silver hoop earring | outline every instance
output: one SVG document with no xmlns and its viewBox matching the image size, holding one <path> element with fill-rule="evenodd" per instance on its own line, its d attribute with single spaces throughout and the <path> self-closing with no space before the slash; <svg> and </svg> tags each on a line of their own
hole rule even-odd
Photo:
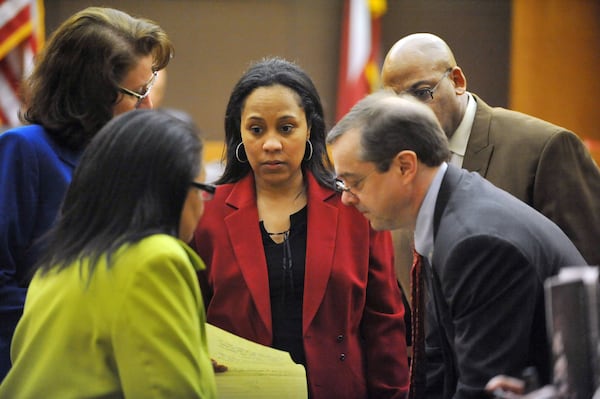
<svg viewBox="0 0 600 399">
<path fill-rule="evenodd" d="M 307 161 L 311 160 L 313 155 L 313 148 L 312 144 L 310 140 L 308 140 L 307 139 L 306 144 L 309 149 L 309 154 L 307 158 L 306 155 L 306 149 L 305 151 L 305 155 L 304 160 Z"/>
<path fill-rule="evenodd" d="M 236 146 L 235 155 L 235 156 L 238 162 L 243 163 L 249 162 L 248 161 L 247 157 L 245 160 L 241 159 L 240 154 L 239 156 L 239 151 L 242 146 L 243 146 L 243 142 L 241 142 Z"/>
</svg>

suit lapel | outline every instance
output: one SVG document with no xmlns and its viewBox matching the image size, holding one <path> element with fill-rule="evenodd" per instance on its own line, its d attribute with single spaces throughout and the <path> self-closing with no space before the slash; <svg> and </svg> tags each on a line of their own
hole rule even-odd
<svg viewBox="0 0 600 399">
<path fill-rule="evenodd" d="M 443 372 L 445 381 L 455 381 L 457 377 L 456 364 L 456 358 L 451 344 L 454 340 L 454 330 L 452 320 L 449 319 L 449 312 L 445 300 L 439 276 L 437 272 L 436 265 L 427 263 L 426 270 L 428 286 L 427 287 L 429 302 L 428 300 L 426 309 L 430 314 L 426 320 L 432 323 L 430 329 L 427 334 L 428 338 L 433 337 L 434 345 L 441 347 L 444 364 Z M 437 196 L 434 213 L 434 246 L 442 215 L 447 206 L 452 193 L 456 190 L 463 175 L 467 173 L 466 171 L 449 164 Z M 452 388 L 444 384 L 444 392 Z M 433 263 L 436 263 L 434 254 Z M 446 395 L 443 397 L 449 397 L 453 395 Z M 428 262 L 427 257 L 424 262 Z"/>
<path fill-rule="evenodd" d="M 477 103 L 477 108 L 462 167 L 470 171 L 478 172 L 481 176 L 486 177 L 488 167 L 493 152 L 494 146 L 490 141 L 490 127 L 492 116 L 492 109 L 485 102 L 475 95 L 471 94 Z"/>
<path fill-rule="evenodd" d="M 434 230 L 434 243 L 436 237 L 442 214 L 443 214 L 450 197 L 452 193 L 457 185 L 461 175 L 461 170 L 454 166 L 449 164 L 441 184 L 436 201 L 434 212 L 433 226 Z"/>
<path fill-rule="evenodd" d="M 259 225 L 255 194 L 254 180 L 252 174 L 250 173 L 235 186 L 225 202 L 234 209 L 225 219 L 225 223 L 236 260 L 261 319 L 269 332 L 272 333 L 270 298 L 269 290 L 264 288 L 269 286 L 268 281 L 268 274 Z"/>
<path fill-rule="evenodd" d="M 303 311 L 303 333 L 306 332 L 323 300 L 333 265 L 337 229 L 338 209 L 326 201 L 336 193 L 320 186 L 310 173 L 306 173 L 308 184 L 308 204 L 307 243 Z"/>
</svg>

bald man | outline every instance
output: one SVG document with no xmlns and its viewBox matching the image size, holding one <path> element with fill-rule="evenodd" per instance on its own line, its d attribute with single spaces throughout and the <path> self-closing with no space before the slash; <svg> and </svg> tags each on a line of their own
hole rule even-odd
<svg viewBox="0 0 600 399">
<path fill-rule="evenodd" d="M 467 91 L 467 80 L 448 45 L 440 37 L 426 33 L 418 33 L 404 37 L 394 44 L 387 54 L 382 69 L 382 79 L 384 87 L 393 89 L 397 93 L 407 93 L 425 103 L 434 111 L 448 138 L 451 152 L 450 163 L 468 170 L 477 172 L 497 186 L 507 191 L 536 209 L 557 224 L 573 242 L 589 264 L 600 265 L 600 170 L 580 138 L 570 131 L 531 116 L 501 108 L 492 108 L 476 95 Z M 396 239 L 399 259 L 406 261 L 407 239 L 397 232 Z M 403 265 L 397 266 L 398 274 L 407 269 Z M 400 274 L 399 279 L 404 284 L 408 277 Z"/>
</svg>

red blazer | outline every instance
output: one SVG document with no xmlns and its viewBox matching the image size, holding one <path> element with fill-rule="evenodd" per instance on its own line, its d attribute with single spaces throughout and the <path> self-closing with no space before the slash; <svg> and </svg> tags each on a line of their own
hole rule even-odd
<svg viewBox="0 0 600 399">
<path fill-rule="evenodd" d="M 311 174 L 306 173 L 308 199 L 307 240 L 303 310 L 303 330 L 309 392 L 312 399 L 349 398 L 404 398 L 409 386 L 403 305 L 393 266 L 393 248 L 390 232 L 374 232 L 367 221 L 354 207 L 343 206 L 339 195 L 330 189 L 320 186 Z M 205 213 L 197 228 L 193 244 L 207 265 L 207 271 L 200 278 L 207 301 L 207 321 L 240 336 L 265 345 L 272 345 L 271 309 L 267 268 L 259 226 L 254 179 L 251 173 L 239 182 L 219 186 L 214 199 L 205 203 Z"/>
</svg>

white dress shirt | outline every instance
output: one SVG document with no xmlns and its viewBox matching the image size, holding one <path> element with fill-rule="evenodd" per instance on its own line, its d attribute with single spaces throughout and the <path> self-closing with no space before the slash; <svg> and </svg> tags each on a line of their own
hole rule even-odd
<svg viewBox="0 0 600 399">
<path fill-rule="evenodd" d="M 468 99 L 465 113 L 461 122 L 452 136 L 449 140 L 449 148 L 451 152 L 451 156 L 450 163 L 460 168 L 462 165 L 473 123 L 477 106 L 476 102 L 471 94 L 467 92 Z"/>
<path fill-rule="evenodd" d="M 444 162 L 440 166 L 426 193 L 418 213 L 414 233 L 414 244 L 417 252 L 428 259 L 430 266 L 432 263 L 432 259 L 434 246 L 433 221 L 436 202 L 443 178 L 449 165 Z"/>
</svg>

